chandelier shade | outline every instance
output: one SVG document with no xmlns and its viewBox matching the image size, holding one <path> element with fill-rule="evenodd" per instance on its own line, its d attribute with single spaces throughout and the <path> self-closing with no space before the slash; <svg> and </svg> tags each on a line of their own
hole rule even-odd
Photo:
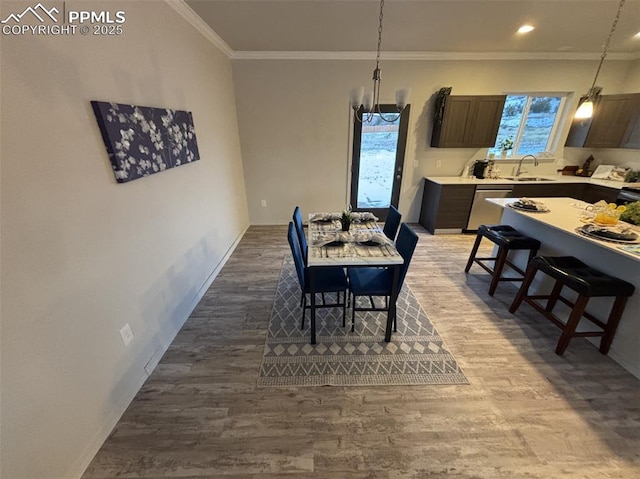
<svg viewBox="0 0 640 479">
<path fill-rule="evenodd" d="M 356 119 L 362 122 L 371 122 L 376 114 L 384 121 L 392 123 L 398 120 L 403 111 L 408 104 L 410 95 L 410 88 L 402 88 L 396 91 L 396 106 L 398 114 L 392 117 L 388 114 L 382 115 L 380 104 L 381 68 L 379 68 L 383 27 L 383 16 L 384 0 L 380 0 L 380 5 L 378 35 L 378 39 L 376 59 L 376 65 L 372 75 L 373 85 L 373 90 L 365 92 L 364 87 L 358 87 L 351 90 L 350 95 L 350 104 Z"/>
</svg>

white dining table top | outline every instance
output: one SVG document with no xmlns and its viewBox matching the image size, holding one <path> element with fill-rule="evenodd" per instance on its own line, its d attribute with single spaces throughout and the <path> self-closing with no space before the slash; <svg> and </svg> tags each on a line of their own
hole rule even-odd
<svg viewBox="0 0 640 479">
<path fill-rule="evenodd" d="M 330 222 L 308 221 L 308 252 L 307 263 L 308 267 L 331 266 L 389 266 L 403 264 L 404 260 L 395 247 L 394 243 L 383 235 L 381 227 L 374 221 L 370 221 L 358 223 L 352 223 L 349 232 L 342 232 L 340 221 L 334 220 Z M 382 245 L 374 245 L 364 244 L 355 241 L 372 237 L 385 240 Z M 334 242 L 328 241 L 334 238 L 339 241 Z M 309 219 L 313 218 L 315 214 L 310 214 Z"/>
</svg>

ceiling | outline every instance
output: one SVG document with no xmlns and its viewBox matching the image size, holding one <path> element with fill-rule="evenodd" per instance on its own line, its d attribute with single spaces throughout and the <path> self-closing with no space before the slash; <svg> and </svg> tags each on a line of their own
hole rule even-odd
<svg viewBox="0 0 640 479">
<path fill-rule="evenodd" d="M 618 8 L 617 0 L 388 0 L 384 5 L 383 58 L 402 57 L 474 55 L 481 57 L 521 57 L 598 58 Z M 233 51 L 233 56 L 240 57 L 251 52 L 254 57 L 293 53 L 301 57 L 306 56 L 376 51 L 379 8 L 379 0 L 186 0 L 187 4 L 198 14 Z M 640 36 L 635 36 L 640 30 L 640 0 L 627 0 L 609 48 L 610 58 L 640 58 Z M 537 28 L 527 35 L 516 35 L 517 28 L 526 22 Z"/>
</svg>

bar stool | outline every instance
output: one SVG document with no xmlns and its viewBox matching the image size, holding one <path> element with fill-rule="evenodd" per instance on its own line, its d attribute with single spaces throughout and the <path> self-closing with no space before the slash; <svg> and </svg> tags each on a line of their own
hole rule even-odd
<svg viewBox="0 0 640 479">
<path fill-rule="evenodd" d="M 569 256 L 557 257 L 538 256 L 529 262 L 524 280 L 509 310 L 513 314 L 524 300 L 562 330 L 562 333 L 555 349 L 556 354 L 563 355 L 572 337 L 602 337 L 599 350 L 603 354 L 607 354 L 629 297 L 633 295 L 635 288 L 632 284 L 594 269 L 574 257 Z M 614 297 L 615 299 L 606 324 L 585 311 L 587 303 L 591 297 Z M 538 270 L 542 271 L 557 281 L 549 295 L 528 295 L 528 290 Z M 572 311 L 565 325 L 552 312 L 558 300 L 571 307 Z M 576 332 L 576 328 L 582 316 L 601 328 L 602 331 Z M 575 304 L 560 295 L 564 285 L 578 293 Z M 537 301 L 538 299 L 549 299 L 545 308 Z"/>
<path fill-rule="evenodd" d="M 540 241 L 524 235 L 509 225 L 480 225 L 477 232 L 477 236 L 465 269 L 465 273 L 469 272 L 471 266 L 475 262 L 488 272 L 493 277 L 489 289 L 489 295 L 493 296 L 500 281 L 523 281 L 525 272 L 513 264 L 507 257 L 510 250 L 530 250 L 528 261 L 535 257 L 541 245 Z M 497 256 L 484 258 L 475 258 L 483 236 L 488 239 L 498 246 Z M 520 277 L 502 277 L 502 273 L 505 263 L 522 276 Z M 484 263 L 486 261 L 495 261 L 492 269 Z"/>
</svg>

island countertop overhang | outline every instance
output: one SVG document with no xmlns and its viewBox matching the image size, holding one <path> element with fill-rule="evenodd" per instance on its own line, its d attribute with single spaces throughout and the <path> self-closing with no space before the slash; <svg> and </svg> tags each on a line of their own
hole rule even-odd
<svg viewBox="0 0 640 479">
<path fill-rule="evenodd" d="M 571 198 L 561 197 L 559 198 L 535 198 L 536 201 L 540 201 L 549 208 L 548 212 L 541 213 L 535 212 L 526 212 L 509 208 L 509 210 L 516 214 L 528 217 L 531 221 L 540 223 L 560 231 L 570 236 L 592 244 L 595 244 L 614 253 L 624 256 L 635 262 L 640 262 L 640 256 L 620 249 L 620 244 L 588 237 L 580 233 L 578 230 L 585 223 L 580 220 L 580 211 L 590 204 L 585 202 Z M 518 200 L 518 198 L 491 198 L 486 200 L 504 208 L 508 207 L 507 205 Z M 640 229 L 637 229 L 638 234 L 640 235 Z"/>
</svg>

